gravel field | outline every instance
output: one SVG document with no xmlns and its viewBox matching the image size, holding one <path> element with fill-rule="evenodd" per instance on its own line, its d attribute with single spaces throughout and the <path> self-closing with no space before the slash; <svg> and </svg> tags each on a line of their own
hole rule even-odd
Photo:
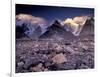
<svg viewBox="0 0 100 77">
<path fill-rule="evenodd" d="M 50 39 L 40 39 L 36 40 L 28 39 L 16 39 L 16 73 L 34 72 L 47 71 L 53 71 L 64 70 L 68 70 L 85 69 L 90 69 L 94 68 L 94 35 L 89 35 L 87 36 L 82 36 L 76 39 L 69 41 L 71 40 L 66 41 L 66 40 L 61 41 L 61 42 L 56 40 Z"/>
</svg>

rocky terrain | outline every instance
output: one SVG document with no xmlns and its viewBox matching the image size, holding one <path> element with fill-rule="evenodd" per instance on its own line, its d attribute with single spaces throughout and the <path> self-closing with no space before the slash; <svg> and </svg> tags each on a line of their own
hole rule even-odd
<svg viewBox="0 0 100 77">
<path fill-rule="evenodd" d="M 90 69 L 94 68 L 94 25 L 89 23 L 91 22 L 89 21 L 88 20 L 84 27 L 79 36 L 74 36 L 71 32 L 67 32 L 65 29 L 60 26 L 61 24 L 57 21 L 55 21 L 54 24 L 53 24 L 47 28 L 47 30 L 41 35 L 38 34 L 41 34 L 36 32 L 35 36 L 36 38 L 29 38 L 29 36 L 27 34 L 23 33 L 27 28 L 25 28 L 23 29 L 22 27 L 18 28 L 17 26 L 17 34 L 18 38 L 16 39 L 16 73 L 34 72 L 47 71 L 51 71 L 68 70 L 85 69 Z M 22 35 L 27 37 L 20 38 Z M 40 31 L 40 27 L 38 30 L 38 27 L 36 31 Z M 37 37 L 36 35 L 39 35 L 38 38 Z"/>
<path fill-rule="evenodd" d="M 43 40 L 16 40 L 16 72 L 31 72 L 48 71 L 62 70 L 66 70 L 83 69 L 87 69 L 94 68 L 94 45 L 93 36 L 90 35 L 88 39 L 88 37 L 81 38 L 83 39 L 74 40 L 70 42 L 62 42 L 51 40 L 49 39 L 45 40 L 41 39 Z"/>
</svg>

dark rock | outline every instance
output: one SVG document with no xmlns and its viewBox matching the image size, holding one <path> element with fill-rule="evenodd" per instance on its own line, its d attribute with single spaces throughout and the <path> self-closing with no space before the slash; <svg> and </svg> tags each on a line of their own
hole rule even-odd
<svg viewBox="0 0 100 77">
<path fill-rule="evenodd" d="M 42 54 L 49 54 L 53 51 L 51 50 L 40 50 L 38 51 L 37 52 L 37 53 Z"/>
<path fill-rule="evenodd" d="M 44 63 L 44 66 L 47 68 L 52 65 L 54 64 L 52 60 L 50 58 L 48 61 Z"/>
<path fill-rule="evenodd" d="M 25 59 L 25 63 L 23 67 L 26 69 L 30 68 L 31 66 L 35 66 L 36 65 L 40 62 L 37 58 L 33 57 L 34 58 Z"/>
<path fill-rule="evenodd" d="M 48 67 L 48 69 L 52 71 L 56 71 L 57 69 L 57 64 L 54 64 Z"/>
<path fill-rule="evenodd" d="M 76 66 L 75 69 L 80 69 L 78 68 L 82 65 L 82 61 L 81 60 L 77 60 L 76 62 Z"/>
<path fill-rule="evenodd" d="M 71 43 L 65 43 L 65 45 L 71 45 Z"/>
<path fill-rule="evenodd" d="M 75 68 L 75 64 L 68 63 L 64 63 L 62 64 L 57 64 L 57 66 L 56 66 L 58 70 L 71 70 Z"/>
<path fill-rule="evenodd" d="M 41 62 L 40 64 L 39 64 L 36 66 L 31 68 L 32 71 L 34 72 L 38 72 L 42 71 L 43 66 Z"/>
<path fill-rule="evenodd" d="M 80 69 L 86 69 L 90 68 L 86 65 L 82 64 L 81 65 L 79 68 Z"/>
</svg>

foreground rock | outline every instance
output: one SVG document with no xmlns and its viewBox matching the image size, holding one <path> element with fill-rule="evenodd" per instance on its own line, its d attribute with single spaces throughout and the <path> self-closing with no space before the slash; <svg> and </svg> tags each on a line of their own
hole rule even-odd
<svg viewBox="0 0 100 77">
<path fill-rule="evenodd" d="M 56 55 L 52 58 L 52 59 L 54 63 L 58 63 L 56 64 L 67 62 L 67 60 L 65 56 L 63 56 L 65 55 L 61 53 Z"/>
</svg>

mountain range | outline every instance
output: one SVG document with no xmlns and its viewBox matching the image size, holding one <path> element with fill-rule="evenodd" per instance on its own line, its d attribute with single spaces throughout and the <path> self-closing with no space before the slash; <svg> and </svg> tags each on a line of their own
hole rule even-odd
<svg viewBox="0 0 100 77">
<path fill-rule="evenodd" d="M 67 24 L 63 24 L 61 21 L 57 20 L 54 21 L 50 26 L 44 25 L 40 26 L 42 25 L 34 24 L 32 24 L 32 23 L 28 21 L 29 22 L 22 20 L 20 20 L 16 19 L 16 37 L 17 39 L 24 38 L 24 37 L 33 39 L 36 38 L 51 38 L 59 40 L 63 40 L 64 38 L 71 39 L 69 38 L 74 38 L 77 36 L 72 33 L 75 31 L 72 31 L 77 29 L 78 32 L 79 29 L 78 28 L 82 27 L 78 24 L 79 23 L 74 22 L 75 24 L 75 28 L 73 24 L 72 26 L 70 21 L 70 23 L 68 22 Z M 78 36 L 84 35 L 85 33 L 85 35 L 88 34 L 93 34 L 94 32 L 94 18 L 90 16 L 86 16 L 88 17 L 86 21 L 85 20 L 85 24 L 83 24 L 84 28 L 83 26 L 81 31 L 80 29 L 80 31 L 78 34 L 79 34 Z"/>
</svg>

